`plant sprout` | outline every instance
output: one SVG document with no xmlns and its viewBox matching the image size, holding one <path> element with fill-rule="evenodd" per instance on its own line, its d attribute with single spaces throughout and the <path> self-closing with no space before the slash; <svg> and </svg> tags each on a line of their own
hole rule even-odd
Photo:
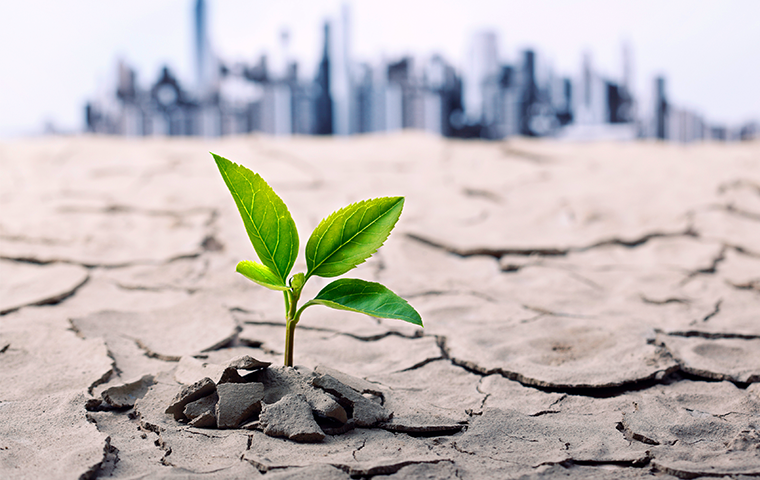
<svg viewBox="0 0 760 480">
<path fill-rule="evenodd" d="M 375 317 L 397 319 L 421 326 L 423 322 L 418 312 L 403 299 L 381 284 L 358 279 L 342 278 L 329 283 L 313 298 L 299 308 L 298 304 L 303 287 L 312 276 L 330 278 L 342 275 L 364 262 L 385 242 L 401 214 L 404 202 L 404 197 L 383 197 L 353 203 L 333 213 L 321 221 L 309 238 L 305 250 L 307 271 L 296 273 L 288 278 L 298 255 L 299 239 L 296 226 L 286 205 L 261 176 L 238 164 L 212 153 L 223 179 L 230 191 L 241 215 L 245 228 L 260 262 L 242 261 L 237 264 L 236 271 L 261 286 L 283 292 L 286 316 L 285 366 L 293 366 L 293 348 L 295 329 L 304 310 L 311 305 L 324 305 L 335 309 L 354 311 Z"/>
</svg>

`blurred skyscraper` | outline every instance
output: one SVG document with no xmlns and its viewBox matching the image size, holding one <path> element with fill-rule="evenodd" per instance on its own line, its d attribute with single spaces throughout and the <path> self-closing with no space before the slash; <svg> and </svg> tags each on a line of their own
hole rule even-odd
<svg viewBox="0 0 760 480">
<path fill-rule="evenodd" d="M 656 99 L 655 103 L 656 127 L 656 138 L 665 140 L 667 138 L 667 134 L 666 130 L 667 126 L 666 117 L 667 119 L 668 106 L 665 94 L 665 80 L 662 76 L 655 79 Z"/>
<path fill-rule="evenodd" d="M 352 133 L 352 116 L 354 107 L 351 96 L 352 91 L 350 45 L 350 11 L 347 4 L 343 4 L 340 9 L 339 17 L 333 28 L 334 38 L 330 45 L 332 52 L 330 93 L 333 101 L 333 133 L 337 135 L 348 135 Z"/>
<path fill-rule="evenodd" d="M 211 46 L 208 31 L 208 26 L 207 9 L 205 0 L 196 0 L 194 12 L 194 46 L 195 78 L 195 86 L 197 94 L 201 99 L 211 93 L 214 74 L 214 58 L 211 51 Z"/>
<path fill-rule="evenodd" d="M 322 58 L 319 65 L 315 85 L 317 89 L 315 101 L 316 113 L 316 120 L 314 133 L 321 135 L 331 135 L 333 132 L 333 107 L 331 95 L 330 68 L 330 25 L 326 22 L 324 25 L 324 37 Z"/>
<path fill-rule="evenodd" d="M 494 104 L 489 97 L 493 95 L 490 87 L 496 84 L 500 67 L 497 44 L 497 36 L 495 32 L 487 31 L 474 34 L 468 51 L 465 68 L 462 77 L 464 104 L 464 112 L 468 123 L 474 124 L 478 123 L 493 124 L 496 119 Z"/>
</svg>

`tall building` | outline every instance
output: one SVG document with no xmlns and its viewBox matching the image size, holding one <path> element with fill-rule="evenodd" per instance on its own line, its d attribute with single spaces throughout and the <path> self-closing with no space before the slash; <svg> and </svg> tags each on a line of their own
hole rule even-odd
<svg viewBox="0 0 760 480">
<path fill-rule="evenodd" d="M 561 84 L 562 85 L 561 98 L 557 104 L 556 110 L 558 120 L 561 126 L 570 124 L 573 120 L 573 93 L 572 82 L 570 78 L 563 78 Z"/>
<path fill-rule="evenodd" d="M 384 105 L 385 131 L 397 131 L 404 128 L 404 103 L 403 84 L 406 80 L 408 64 L 405 58 L 397 62 L 389 64 L 386 68 L 387 72 L 386 77 L 387 82 L 385 86 Z"/>
<path fill-rule="evenodd" d="M 356 78 L 354 96 L 354 100 L 356 107 L 356 115 L 354 121 L 355 124 L 354 129 L 356 133 L 367 133 L 373 131 L 373 98 L 372 69 L 367 63 L 358 66 L 358 72 Z"/>
<path fill-rule="evenodd" d="M 324 44 L 322 58 L 319 65 L 316 81 L 317 91 L 315 103 L 315 133 L 319 135 L 333 135 L 333 107 L 331 93 L 331 83 L 330 79 L 331 75 L 330 54 L 330 27 L 329 23 L 325 22 L 324 27 Z"/>
<path fill-rule="evenodd" d="M 428 62 L 425 69 L 423 83 L 425 87 L 423 91 L 424 115 L 424 129 L 429 132 L 440 135 L 444 135 L 444 127 L 448 119 L 446 114 L 444 101 L 447 84 L 447 65 L 441 56 L 435 55 Z"/>
<path fill-rule="evenodd" d="M 521 99 L 522 93 L 520 85 L 520 72 L 512 66 L 502 65 L 499 81 L 499 87 L 500 95 L 499 102 L 501 109 L 498 134 L 495 138 L 502 138 L 520 134 L 522 104 Z"/>
<path fill-rule="evenodd" d="M 494 111 L 492 103 L 486 101 L 486 89 L 488 84 L 496 82 L 500 69 L 497 44 L 498 38 L 495 32 L 485 31 L 475 33 L 471 39 L 468 55 L 465 63 L 466 67 L 462 76 L 464 108 L 464 112 L 468 123 L 482 123 L 490 124 L 494 122 Z"/>
<path fill-rule="evenodd" d="M 583 57 L 580 86 L 574 107 L 575 115 L 574 122 L 585 125 L 600 125 L 606 123 L 609 113 L 607 98 L 607 82 L 594 70 L 591 55 L 587 52 Z"/>
<path fill-rule="evenodd" d="M 528 136 L 534 136 L 537 134 L 534 130 L 532 122 L 532 118 L 536 112 L 535 106 L 538 102 L 538 87 L 536 81 L 535 68 L 535 52 L 531 50 L 527 50 L 523 52 L 523 62 L 521 80 L 520 115 L 520 134 Z"/>
<path fill-rule="evenodd" d="M 665 92 L 665 81 L 664 77 L 657 77 L 655 80 L 655 137 L 664 140 L 668 138 L 667 133 L 667 122 L 668 110 L 669 110 Z"/>
<path fill-rule="evenodd" d="M 206 97 L 210 92 L 213 86 L 214 78 L 214 60 L 211 49 L 208 31 L 207 9 L 205 0 L 196 0 L 194 11 L 194 53 L 195 81 L 196 95 L 201 98 Z"/>
<path fill-rule="evenodd" d="M 378 64 L 371 68 L 371 91 L 369 101 L 370 132 L 382 132 L 388 130 L 387 107 L 388 85 L 387 69 L 384 61 L 380 61 Z"/>
<path fill-rule="evenodd" d="M 333 133 L 337 135 L 350 135 L 352 114 L 355 107 L 352 103 L 352 91 L 350 49 L 351 42 L 350 35 L 350 10 L 348 4 L 342 4 L 339 17 L 334 25 L 333 38 L 330 47 L 332 51 L 331 60 L 331 79 L 330 92 L 333 103 Z"/>
</svg>

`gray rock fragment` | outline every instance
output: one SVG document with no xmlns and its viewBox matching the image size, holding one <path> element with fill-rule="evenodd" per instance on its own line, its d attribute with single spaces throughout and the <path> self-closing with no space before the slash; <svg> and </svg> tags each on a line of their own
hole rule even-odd
<svg viewBox="0 0 760 480">
<path fill-rule="evenodd" d="M 384 407 L 375 402 L 364 397 L 360 393 L 335 379 L 331 375 L 322 374 L 316 375 L 312 378 L 312 385 L 322 389 L 331 394 L 337 397 L 344 407 L 348 407 L 353 409 L 353 419 L 356 425 L 360 427 L 372 427 L 391 418 L 391 414 Z"/>
<path fill-rule="evenodd" d="M 110 408 L 104 407 L 102 399 L 94 398 L 90 398 L 85 403 L 85 409 L 88 411 L 108 410 Z"/>
<path fill-rule="evenodd" d="M 209 412 L 213 415 L 215 411 L 215 407 L 219 399 L 218 393 L 214 392 L 212 394 L 190 403 L 185 406 L 184 411 L 184 415 L 189 419 L 193 420 L 202 415 Z"/>
<path fill-rule="evenodd" d="M 275 437 L 284 437 L 297 442 L 314 443 L 322 441 L 326 436 L 314 419 L 311 406 L 303 394 L 287 394 L 274 404 L 264 405 L 258 421 L 265 434 Z"/>
<path fill-rule="evenodd" d="M 256 370 L 269 367 L 271 364 L 271 362 L 260 361 L 248 355 L 244 355 L 233 359 L 226 365 L 233 368 L 243 370 Z"/>
<path fill-rule="evenodd" d="M 218 428 L 235 428 L 254 414 L 259 412 L 261 408 L 261 402 L 264 397 L 265 386 L 260 383 L 225 383 L 217 386 L 217 391 L 219 399 L 216 405 L 216 415 Z"/>
<path fill-rule="evenodd" d="M 352 376 L 335 369 L 321 365 L 318 365 L 314 370 L 315 373 L 329 375 L 345 385 L 360 393 L 371 393 L 375 395 L 382 396 L 382 392 L 379 385 L 358 377 Z"/>
<path fill-rule="evenodd" d="M 154 375 L 145 375 L 138 380 L 134 382 L 127 383 L 123 385 L 111 387 L 103 391 L 101 395 L 105 403 L 116 409 L 126 408 L 134 406 L 136 400 L 143 397 L 150 387 L 154 382 Z"/>
<path fill-rule="evenodd" d="M 211 379 L 206 377 L 191 385 L 182 387 L 179 393 L 174 398 L 169 406 L 165 411 L 165 413 L 174 415 L 175 421 L 184 418 L 184 409 L 186 405 L 210 394 L 214 392 L 216 388 L 215 384 Z"/>
<path fill-rule="evenodd" d="M 336 399 L 324 391 L 311 385 L 310 380 L 311 373 L 302 373 L 298 368 L 288 367 L 275 367 L 265 369 L 256 375 L 255 380 L 264 384 L 266 391 L 263 401 L 267 404 L 275 403 L 284 396 L 290 394 L 303 394 L 306 398 L 314 411 L 320 416 L 334 420 L 342 424 L 348 422 L 348 416 L 345 410 Z"/>
<path fill-rule="evenodd" d="M 217 384 L 230 383 L 244 383 L 245 381 L 238 372 L 236 368 L 230 367 L 224 368 L 224 370 Z"/>
<path fill-rule="evenodd" d="M 216 418 L 213 412 L 207 411 L 192 420 L 188 425 L 199 428 L 213 428 L 217 426 Z"/>
</svg>

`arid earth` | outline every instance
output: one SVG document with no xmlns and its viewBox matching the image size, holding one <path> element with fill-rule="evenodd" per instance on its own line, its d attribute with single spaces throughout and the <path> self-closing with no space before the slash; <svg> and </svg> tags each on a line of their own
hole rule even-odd
<svg viewBox="0 0 760 480">
<path fill-rule="evenodd" d="M 417 133 L 344 139 L 242 137 L 221 139 L 130 139 L 91 137 L 25 139 L 0 143 L 0 479 L 189 478 L 343 479 L 350 478 L 434 479 L 535 478 L 607 479 L 731 477 L 760 477 L 760 144 L 561 143 L 520 139 L 489 143 L 446 140 Z M 234 272 L 237 261 L 256 258 L 240 217 L 208 151 L 212 151 L 259 172 L 287 204 L 299 228 L 302 247 L 319 220 L 348 203 L 376 196 L 404 195 L 405 212 L 383 249 L 348 275 L 383 283 L 420 311 L 426 328 L 317 307 L 305 311 L 295 335 L 295 364 L 342 377 L 350 391 L 392 413 L 390 419 L 303 444 L 247 428 L 207 429 L 179 422 L 164 410 L 181 387 L 217 374 L 230 360 L 245 355 L 281 366 L 285 336 L 282 295 L 258 286 Z M 310 299 L 327 281 L 314 277 L 302 296 Z M 125 391 L 125 402 L 99 406 L 100 398 Z M 294 271 L 306 270 L 302 255 Z"/>
</svg>

